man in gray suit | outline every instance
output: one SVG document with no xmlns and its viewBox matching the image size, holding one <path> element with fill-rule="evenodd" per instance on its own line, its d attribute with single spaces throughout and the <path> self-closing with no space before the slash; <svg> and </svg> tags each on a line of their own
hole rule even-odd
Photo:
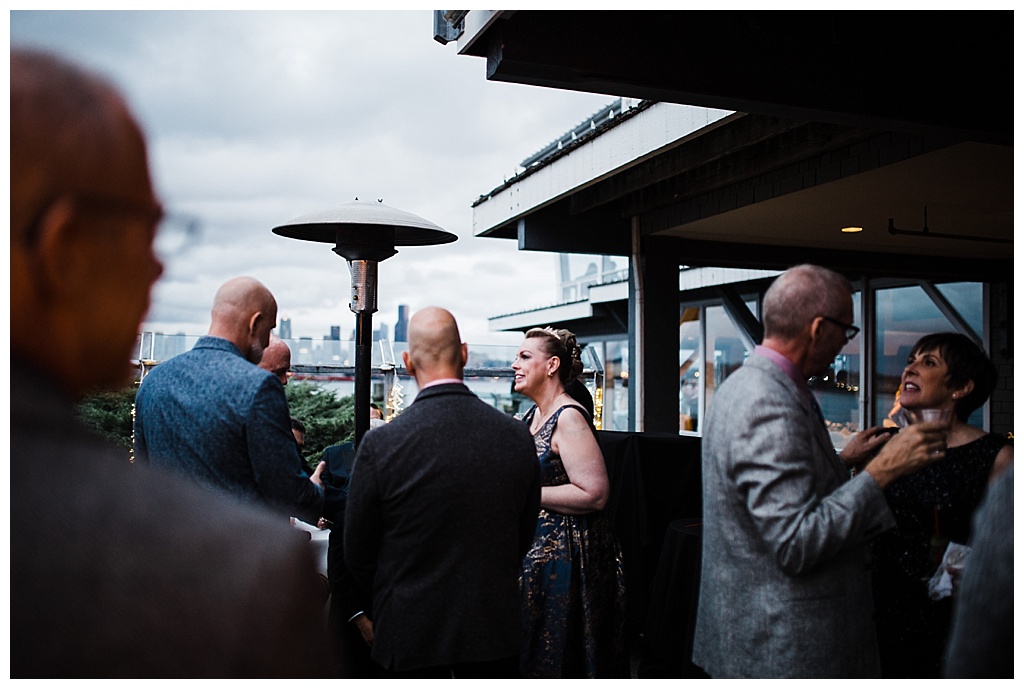
<svg viewBox="0 0 1024 689">
<path fill-rule="evenodd" d="M 374 619 L 372 658 L 396 677 L 516 677 L 523 636 L 519 581 L 523 558 L 533 539 L 540 502 L 540 474 L 534 444 L 526 425 L 484 403 L 461 382 L 467 351 L 451 313 L 433 306 L 414 313 L 408 324 L 409 349 L 402 357 L 420 390 L 413 404 L 394 420 L 365 435 L 356 453 L 344 524 L 344 557 L 357 581 L 371 594 Z"/>
<path fill-rule="evenodd" d="M 131 378 L 130 358 L 153 284 L 163 270 L 151 244 L 162 212 L 151 185 L 142 133 L 121 97 L 104 81 L 51 55 L 20 49 L 11 50 L 11 205 L 10 672 L 12 677 L 269 677 L 319 676 L 336 671 L 325 654 L 315 571 L 307 539 L 277 519 L 130 461 L 127 448 L 115 447 L 86 428 L 76 415 L 75 401 L 98 388 L 124 386 Z"/>
<path fill-rule="evenodd" d="M 824 373 L 846 342 L 855 337 L 851 286 L 842 276 L 823 268 L 804 264 L 788 270 L 771 285 L 764 298 L 764 340 L 749 359 L 718 388 L 708 414 L 703 441 L 703 559 L 693 661 L 714 677 L 871 677 L 879 674 L 865 542 L 894 523 L 882 490 L 889 482 L 944 457 L 944 434 L 940 424 L 914 425 L 891 439 L 880 427 L 864 430 L 837 456 L 815 400 L 806 384 L 807 378 Z"/>
</svg>

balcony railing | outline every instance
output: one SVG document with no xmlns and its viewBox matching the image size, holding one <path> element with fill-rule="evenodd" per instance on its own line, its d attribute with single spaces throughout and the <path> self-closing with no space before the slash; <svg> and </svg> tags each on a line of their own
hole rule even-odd
<svg viewBox="0 0 1024 689">
<path fill-rule="evenodd" d="M 311 381 L 321 383 L 344 395 L 352 394 L 355 371 L 355 341 L 300 338 L 284 340 L 291 350 L 291 378 L 296 381 Z M 469 345 L 467 365 L 464 370 L 464 381 L 479 397 L 492 406 L 509 414 L 520 414 L 530 406 L 530 401 L 512 390 L 513 372 L 511 368 L 518 347 L 507 345 Z M 371 349 L 371 397 L 385 408 L 385 418 L 389 420 L 401 412 L 417 390 L 415 380 L 405 369 L 401 355 L 407 348 L 407 343 L 393 343 L 388 340 L 377 340 Z M 144 332 L 138 338 L 137 356 L 132 363 L 138 367 L 140 382 L 154 366 L 192 348 L 200 337 Z M 601 428 L 603 401 L 604 369 L 594 349 L 588 345 L 580 355 L 585 369 L 579 378 L 586 384 L 594 400 L 596 427 Z"/>
</svg>

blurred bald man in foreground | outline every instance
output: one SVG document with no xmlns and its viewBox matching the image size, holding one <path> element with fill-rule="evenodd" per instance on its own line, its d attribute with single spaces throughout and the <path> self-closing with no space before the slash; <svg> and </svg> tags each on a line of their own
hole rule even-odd
<svg viewBox="0 0 1024 689">
<path fill-rule="evenodd" d="M 345 559 L 360 585 L 372 594 L 374 620 L 372 658 L 396 677 L 517 677 L 522 638 L 522 615 L 518 582 L 522 558 L 532 542 L 540 501 L 540 478 L 533 440 L 525 425 L 481 401 L 461 381 L 468 353 L 453 316 L 443 308 L 431 307 L 416 312 L 410 320 L 404 363 L 420 390 L 412 405 L 397 418 L 365 435 L 357 449 L 345 517 L 344 534 Z"/>
<path fill-rule="evenodd" d="M 127 449 L 113 446 L 82 426 L 73 407 L 79 397 L 102 388 L 117 388 L 130 382 L 130 355 L 149 302 L 150 287 L 163 271 L 151 245 L 162 212 L 151 185 L 143 136 L 122 98 L 104 81 L 48 54 L 14 48 L 11 52 L 11 213 L 10 672 L 12 677 L 216 677 L 309 675 L 326 673 L 317 621 L 317 580 L 308 547 L 286 524 L 147 467 L 129 464 Z"/>
<path fill-rule="evenodd" d="M 318 471 L 310 478 L 303 470 L 302 459 L 292 433 L 288 406 L 280 379 L 259 366 L 277 319 L 277 303 L 268 289 L 252 277 L 237 277 L 221 286 L 214 297 L 208 334 L 198 340 L 193 349 L 156 366 L 142 383 L 137 394 L 134 436 L 136 458 L 231 495 L 246 503 L 257 504 L 316 525 L 322 513 L 324 498 Z"/>
</svg>

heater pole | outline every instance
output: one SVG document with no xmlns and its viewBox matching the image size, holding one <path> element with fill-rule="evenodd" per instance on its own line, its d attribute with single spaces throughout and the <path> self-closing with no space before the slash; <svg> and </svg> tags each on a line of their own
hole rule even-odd
<svg viewBox="0 0 1024 689">
<path fill-rule="evenodd" d="M 356 448 L 370 427 L 372 330 L 372 315 L 377 309 L 377 264 L 397 253 L 396 246 L 422 246 L 455 242 L 457 236 L 418 216 L 386 206 L 378 199 L 376 204 L 357 200 L 335 209 L 310 213 L 273 228 L 274 234 L 300 240 L 334 244 L 333 251 L 347 261 L 351 272 L 350 309 L 356 316 L 356 335 L 354 405 L 355 444 Z"/>
<path fill-rule="evenodd" d="M 369 428 L 369 417 L 371 386 L 372 311 L 365 311 L 356 313 L 355 394 L 354 410 L 355 416 L 355 432 L 354 447 L 358 447 L 363 436 Z"/>
</svg>

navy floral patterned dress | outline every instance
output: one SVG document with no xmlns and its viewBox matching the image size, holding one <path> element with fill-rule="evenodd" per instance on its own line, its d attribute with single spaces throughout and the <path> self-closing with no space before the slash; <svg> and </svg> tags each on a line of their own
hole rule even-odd
<svg viewBox="0 0 1024 689">
<path fill-rule="evenodd" d="M 608 517 L 603 511 L 580 515 L 566 515 L 541 508 L 534 542 L 524 559 L 522 585 L 526 637 L 521 663 L 522 676 L 529 678 L 628 678 L 628 662 L 625 647 L 625 594 L 622 556 Z M 561 413 L 571 405 L 566 405 L 557 410 L 544 424 L 534 437 L 541 468 L 541 486 L 555 486 L 569 483 L 561 458 L 551 450 L 551 438 Z M 523 420 L 529 424 L 537 410 L 534 406 Z"/>
<path fill-rule="evenodd" d="M 886 498 L 896 522 L 896 528 L 877 537 L 872 544 L 872 567 L 876 625 L 883 678 L 937 678 L 941 676 L 942 659 L 950 629 L 953 598 L 932 601 L 928 596 L 927 581 L 934 573 L 949 541 L 968 545 L 973 515 L 985 495 L 991 470 L 998 452 L 1010 441 L 1002 435 L 989 433 L 967 444 L 949 448 L 944 459 L 891 483 L 886 490 Z"/>
</svg>

